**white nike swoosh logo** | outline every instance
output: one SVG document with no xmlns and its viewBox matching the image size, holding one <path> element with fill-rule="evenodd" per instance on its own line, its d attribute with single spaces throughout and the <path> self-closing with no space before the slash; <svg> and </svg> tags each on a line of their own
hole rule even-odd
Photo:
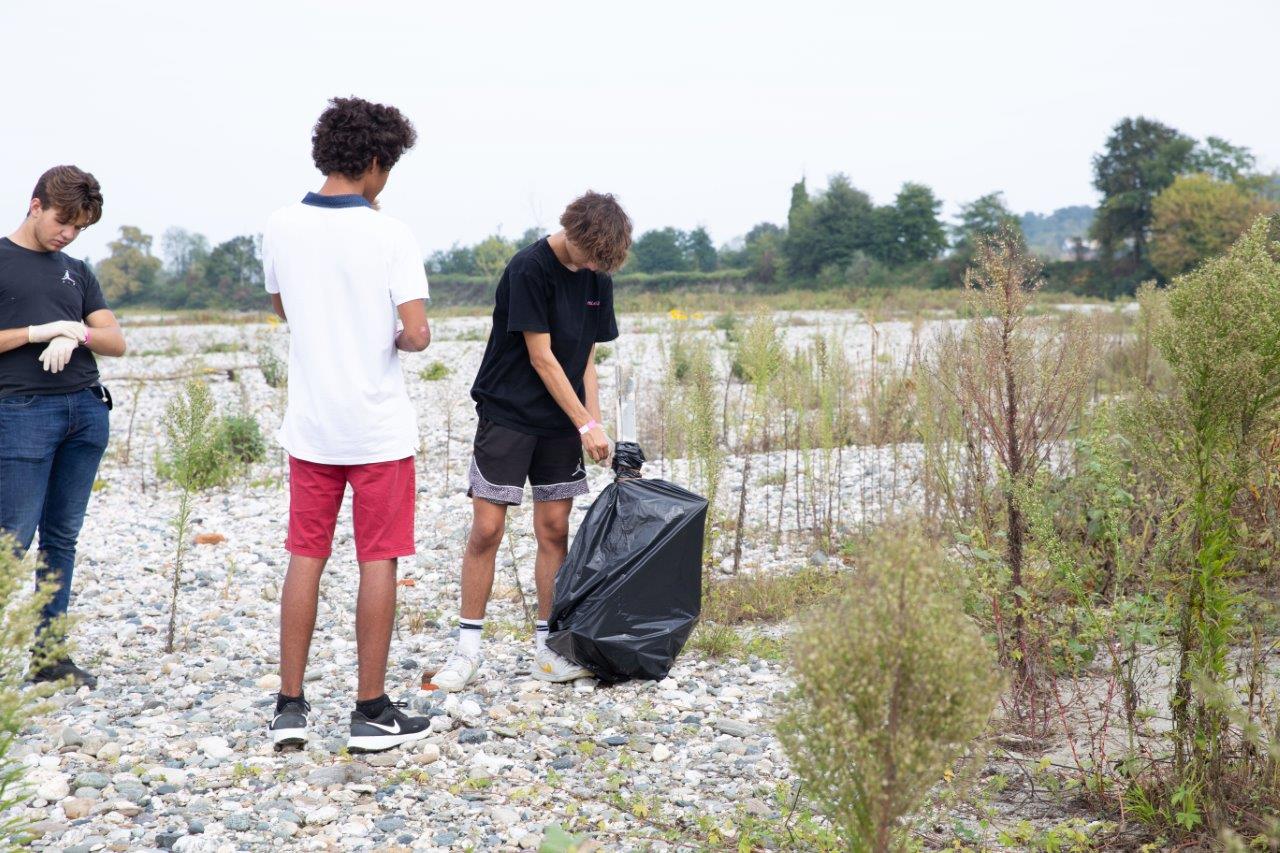
<svg viewBox="0 0 1280 853">
<path fill-rule="evenodd" d="M 391 734 L 396 734 L 400 733 L 399 721 L 395 719 L 394 726 L 387 726 L 370 721 L 366 721 L 368 725 L 370 725 L 383 730 Z"/>
</svg>

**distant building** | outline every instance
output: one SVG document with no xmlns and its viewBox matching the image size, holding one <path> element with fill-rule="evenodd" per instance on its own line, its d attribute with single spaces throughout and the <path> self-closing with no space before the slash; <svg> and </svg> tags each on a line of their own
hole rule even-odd
<svg viewBox="0 0 1280 853">
<path fill-rule="evenodd" d="M 1097 241 L 1077 236 L 1063 239 L 1060 248 L 1060 259 L 1072 261 L 1092 261 L 1098 259 L 1099 245 Z"/>
</svg>

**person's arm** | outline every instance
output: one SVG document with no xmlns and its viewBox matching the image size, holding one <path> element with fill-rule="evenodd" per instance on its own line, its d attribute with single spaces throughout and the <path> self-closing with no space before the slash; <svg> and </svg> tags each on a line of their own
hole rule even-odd
<svg viewBox="0 0 1280 853">
<path fill-rule="evenodd" d="M 82 341 L 84 336 L 84 323 L 64 320 L 0 331 L 0 352 L 5 352 L 30 343 L 47 343 L 60 336 L 70 337 L 78 343 Z"/>
<path fill-rule="evenodd" d="M 25 345 L 29 343 L 29 336 L 28 327 L 0 330 L 0 353 L 9 351 Z"/>
<path fill-rule="evenodd" d="M 108 309 L 99 309 L 89 314 L 85 319 L 87 342 L 80 342 L 97 355 L 116 357 L 123 356 L 126 350 L 126 344 L 123 333 L 113 312 Z"/>
<path fill-rule="evenodd" d="M 583 378 L 585 405 L 592 419 L 599 423 L 603 421 L 600 408 L 598 387 L 598 376 L 595 361 L 596 345 L 593 344 Z"/>
<path fill-rule="evenodd" d="M 274 313 L 283 321 L 287 322 L 287 319 L 283 302 L 281 295 L 277 292 L 271 293 L 273 309 Z"/>
<path fill-rule="evenodd" d="M 552 397 L 578 429 L 595 420 L 595 425 L 581 436 L 582 444 L 593 461 L 599 462 L 607 457 L 609 452 L 609 442 L 598 417 L 598 398 L 595 405 L 596 414 L 592 414 L 578 398 L 563 369 L 551 349 L 550 333 L 525 331 L 523 334 L 531 364 Z M 593 372 L 593 368 L 589 366 L 587 370 Z M 597 395 L 587 394 L 589 398 Z"/>
<path fill-rule="evenodd" d="M 398 305 L 397 309 L 403 328 L 395 335 L 395 345 L 398 350 L 409 352 L 421 352 L 429 346 L 431 339 L 431 334 L 425 308 L 425 302 L 421 299 L 412 299 L 407 302 Z"/>
</svg>

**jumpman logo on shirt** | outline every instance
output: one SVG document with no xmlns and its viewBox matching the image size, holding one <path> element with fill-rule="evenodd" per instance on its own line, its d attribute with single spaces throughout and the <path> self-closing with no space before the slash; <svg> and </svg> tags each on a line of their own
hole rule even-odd
<svg viewBox="0 0 1280 853">
<path fill-rule="evenodd" d="M 77 283 L 72 275 L 69 270 L 64 270 L 63 276 L 60 280 L 60 282 L 75 286 Z"/>
</svg>

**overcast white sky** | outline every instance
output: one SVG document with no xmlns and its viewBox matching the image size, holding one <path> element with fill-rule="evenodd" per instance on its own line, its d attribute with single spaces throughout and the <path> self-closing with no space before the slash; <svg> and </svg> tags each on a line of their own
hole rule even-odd
<svg viewBox="0 0 1280 853">
<path fill-rule="evenodd" d="M 838 170 L 883 203 L 908 179 L 930 184 L 954 212 L 957 203 L 1000 189 L 1018 212 L 1095 202 L 1089 163 L 1116 120 L 1144 113 L 1200 138 L 1211 133 L 1251 147 L 1265 167 L 1280 167 L 1280 115 L 1271 98 L 1280 4 L 1266 0 L 1055 2 L 706 2 L 299 2 L 226 0 L 216 3 L 78 0 L 49 4 L 4 0 L 0 16 L 0 66 L 6 86 L 0 117 L 0 198 L 16 227 L 38 173 L 56 163 L 75 163 L 95 173 L 105 188 L 106 214 L 71 250 L 98 259 L 121 224 L 136 224 L 157 237 L 171 224 L 203 232 L 215 242 L 260 229 L 268 213 L 320 184 L 309 155 L 311 126 L 330 96 L 352 94 L 397 105 L 416 123 L 421 141 L 394 170 L 382 207 L 411 224 L 425 252 L 493 233 L 515 236 L 531 224 L 553 225 L 564 204 L 586 187 L 617 193 L 640 229 L 705 225 L 719 244 L 760 222 L 785 220 L 790 185 L 803 173 L 817 186 Z"/>
</svg>

